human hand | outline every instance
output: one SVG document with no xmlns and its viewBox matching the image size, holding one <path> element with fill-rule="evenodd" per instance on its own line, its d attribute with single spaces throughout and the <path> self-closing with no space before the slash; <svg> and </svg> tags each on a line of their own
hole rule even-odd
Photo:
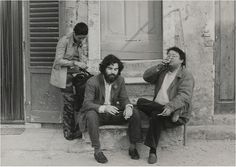
<svg viewBox="0 0 236 167">
<path fill-rule="evenodd" d="M 168 65 L 170 62 L 172 58 L 172 57 L 168 55 L 165 59 L 162 60 L 162 64 L 164 65 Z"/>
<path fill-rule="evenodd" d="M 104 111 L 105 112 L 110 113 L 108 114 L 115 115 L 119 113 L 119 112 L 117 107 L 110 105 L 106 105 Z"/>
<path fill-rule="evenodd" d="M 86 64 L 82 62 L 76 61 L 74 61 L 74 65 L 79 68 L 86 69 L 88 68 Z"/>
<path fill-rule="evenodd" d="M 170 115 L 172 112 L 173 111 L 169 108 L 165 106 L 163 112 L 159 114 L 156 115 L 161 116 L 170 116 Z"/>
<path fill-rule="evenodd" d="M 132 116 L 133 112 L 133 111 L 132 107 L 128 106 L 128 108 L 127 106 L 123 113 L 123 115 L 126 120 L 130 118 Z"/>
</svg>

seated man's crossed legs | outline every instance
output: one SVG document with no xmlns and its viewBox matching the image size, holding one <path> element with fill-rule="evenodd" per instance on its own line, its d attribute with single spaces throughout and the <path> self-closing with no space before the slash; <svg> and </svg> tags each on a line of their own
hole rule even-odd
<svg viewBox="0 0 236 167">
<path fill-rule="evenodd" d="M 149 118 L 150 116 L 149 127 L 144 144 L 149 147 L 150 147 L 148 162 L 148 163 L 152 164 L 157 162 L 156 149 L 158 145 L 161 133 L 161 131 L 165 128 L 171 128 L 176 127 L 182 125 L 182 123 L 177 120 L 178 121 L 173 121 L 172 117 L 170 116 L 159 116 L 158 114 L 162 113 L 164 109 L 164 105 L 159 104 L 153 101 L 148 100 L 143 98 L 139 98 L 141 99 L 138 99 L 137 104 L 138 109 L 144 112 Z"/>
</svg>

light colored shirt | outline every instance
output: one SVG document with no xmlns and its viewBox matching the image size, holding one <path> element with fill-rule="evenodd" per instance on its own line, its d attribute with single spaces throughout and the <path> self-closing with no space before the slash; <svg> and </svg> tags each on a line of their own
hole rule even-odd
<svg viewBox="0 0 236 167">
<path fill-rule="evenodd" d="M 110 98 L 111 94 L 111 90 L 112 84 L 107 83 L 104 78 L 105 88 L 105 100 L 104 105 L 110 105 L 111 103 L 111 99 Z"/>
<path fill-rule="evenodd" d="M 100 113 L 104 113 L 105 111 L 106 104 L 107 105 L 111 105 L 111 92 L 112 84 L 107 83 L 105 79 L 104 78 L 105 88 L 105 98 L 104 105 L 101 105 L 99 108 L 98 112 Z M 126 107 L 130 107 L 133 108 L 133 105 L 131 104 L 127 104 Z"/>
<path fill-rule="evenodd" d="M 172 72 L 168 71 L 170 72 L 167 72 L 164 79 L 161 87 L 154 101 L 162 105 L 164 105 L 168 103 L 169 101 L 169 99 L 167 91 L 169 87 L 175 78 L 177 73 L 179 69 L 176 70 Z"/>
</svg>

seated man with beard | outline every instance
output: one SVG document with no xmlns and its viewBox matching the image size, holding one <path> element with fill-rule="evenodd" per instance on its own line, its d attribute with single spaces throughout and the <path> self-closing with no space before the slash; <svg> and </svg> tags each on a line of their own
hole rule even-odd
<svg viewBox="0 0 236 167">
<path fill-rule="evenodd" d="M 108 161 L 107 159 L 101 150 L 99 138 L 99 125 L 119 125 L 124 123 L 129 122 L 129 126 L 128 128 L 130 144 L 129 150 L 129 154 L 132 159 L 139 159 L 139 155 L 136 148 L 136 143 L 141 140 L 141 122 L 139 112 L 135 110 L 130 102 L 126 91 L 124 78 L 120 74 L 124 67 L 122 62 L 115 56 L 110 54 L 104 58 L 99 67 L 100 73 L 96 76 L 94 76 L 88 80 L 86 85 L 85 92 L 84 102 L 79 114 L 79 123 L 82 133 L 87 129 L 91 140 L 92 146 L 94 149 L 94 156 L 97 162 L 101 163 L 105 163 Z"/>
</svg>

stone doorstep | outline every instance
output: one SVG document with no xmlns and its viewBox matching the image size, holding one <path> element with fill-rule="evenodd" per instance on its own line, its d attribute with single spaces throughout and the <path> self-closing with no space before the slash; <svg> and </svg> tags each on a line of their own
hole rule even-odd
<svg viewBox="0 0 236 167">
<path fill-rule="evenodd" d="M 100 137 L 101 147 L 105 149 L 119 149 L 117 148 L 123 149 L 127 149 L 129 145 L 129 142 L 127 132 L 127 125 L 105 125 L 100 127 Z M 183 126 L 180 126 L 180 127 L 164 130 L 161 136 L 160 143 L 159 142 L 160 147 L 166 147 L 171 146 L 182 145 L 183 143 Z M 142 129 L 143 141 L 145 138 L 148 126 L 148 124 L 144 123 L 142 125 Z M 88 133 L 89 132 L 85 132 L 82 137 L 85 143 L 90 144 L 90 139 Z"/>
<path fill-rule="evenodd" d="M 42 126 L 42 128 L 28 129 L 27 131 L 29 136 L 33 131 L 36 137 L 40 134 L 41 130 L 45 129 L 43 134 L 54 133 L 53 144 L 49 149 L 56 150 L 62 150 L 68 152 L 72 152 L 77 153 L 82 152 L 93 151 L 89 137 L 88 133 L 83 133 L 82 139 L 78 139 L 70 141 L 64 139 L 62 131 L 62 127 L 57 124 L 56 129 L 52 125 L 51 127 L 47 126 L 48 127 Z M 235 131 L 235 127 L 231 125 L 206 125 L 202 126 L 187 126 L 187 138 L 186 143 L 187 147 L 190 140 L 235 140 L 236 138 Z M 107 150 L 113 150 L 118 149 L 127 150 L 129 143 L 127 133 L 127 125 L 106 125 L 100 127 L 100 138 L 102 149 Z M 164 148 L 174 146 L 182 146 L 183 138 L 183 126 L 172 129 L 170 129 L 163 131 L 158 148 Z M 142 121 L 142 125 L 143 139 L 144 139 L 148 128 L 148 124 Z M 137 145 L 143 148 L 143 142 Z M 11 128 L 9 126 L 4 128 Z M 40 130 L 38 134 L 37 129 Z"/>
<path fill-rule="evenodd" d="M 236 140 L 236 136 L 235 127 L 231 125 L 214 125 L 192 126 L 188 126 L 187 124 L 186 133 L 186 145 L 188 145 L 188 140 Z M 100 140 L 102 148 L 107 149 L 127 149 L 129 145 L 128 137 L 127 132 L 127 125 L 105 125 L 100 127 Z M 173 146 L 178 146 L 183 145 L 184 130 L 184 126 L 179 126 L 181 127 L 171 128 L 173 129 L 168 129 L 162 132 L 160 140 L 159 147 L 163 148 Z M 143 141 L 145 138 L 148 126 L 148 124 L 146 123 L 142 123 L 142 129 Z M 91 144 L 89 136 L 87 132 L 83 134 L 83 139 L 86 144 Z"/>
</svg>

